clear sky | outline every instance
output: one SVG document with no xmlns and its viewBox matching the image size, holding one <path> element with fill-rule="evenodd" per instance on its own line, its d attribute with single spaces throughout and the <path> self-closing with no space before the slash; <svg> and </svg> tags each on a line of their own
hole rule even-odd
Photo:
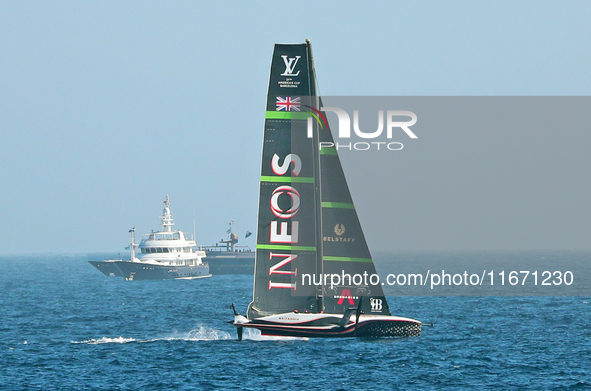
<svg viewBox="0 0 591 391">
<path fill-rule="evenodd" d="M 195 218 L 198 243 L 209 245 L 224 237 L 228 222 L 233 220 L 242 244 L 254 245 L 254 237 L 243 239 L 246 229 L 255 232 L 264 109 L 273 43 L 298 43 L 311 38 L 321 95 L 431 95 L 589 96 L 591 91 L 591 1 L 497 1 L 493 2 L 379 1 L 276 2 L 118 1 L 0 1 L 0 203 L 5 211 L 0 229 L 3 253 L 57 252 L 61 253 L 118 252 L 128 243 L 128 229 L 135 226 L 140 234 L 158 228 L 165 195 L 169 194 L 177 227 L 192 232 Z M 479 219 L 468 220 L 480 209 L 457 204 L 445 214 L 422 213 L 399 215 L 397 227 L 436 227 L 447 232 L 442 236 L 433 228 L 428 235 L 410 236 L 387 243 L 372 238 L 371 219 L 362 219 L 371 249 L 591 249 L 591 195 L 589 191 L 590 174 L 579 167 L 591 167 L 591 159 L 582 147 L 562 148 L 555 160 L 578 167 L 577 175 L 558 175 L 564 195 L 577 192 L 577 198 L 563 199 L 517 179 L 509 185 L 542 199 L 532 205 L 525 196 L 508 208 L 489 208 L 482 217 L 503 215 L 503 225 L 479 225 Z M 405 208 L 431 210 L 441 204 L 440 191 L 418 196 Z M 494 150 L 480 149 L 470 157 L 475 165 L 498 160 Z M 571 209 L 548 213 L 548 205 L 570 203 Z M 531 164 L 523 177 L 541 177 L 544 173 Z M 427 187 L 433 176 L 415 178 L 417 190 Z M 454 168 L 434 155 L 433 161 L 441 172 Z M 501 173 L 502 165 L 488 164 L 489 178 Z M 477 228 L 479 240 L 465 240 Z M 545 213 L 545 220 L 526 218 Z M 569 225 L 570 215 L 577 217 L 577 224 Z M 514 213 L 527 207 L 529 215 Z"/>
</svg>

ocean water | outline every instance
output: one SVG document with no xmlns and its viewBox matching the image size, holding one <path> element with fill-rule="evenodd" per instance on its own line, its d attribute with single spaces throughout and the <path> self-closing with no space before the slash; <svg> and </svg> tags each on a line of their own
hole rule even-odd
<svg viewBox="0 0 591 391">
<path fill-rule="evenodd" d="M 233 302 L 243 312 L 251 298 L 252 276 L 215 276 L 209 279 L 165 281 L 124 281 L 120 278 L 108 278 L 88 264 L 89 259 L 104 259 L 100 256 L 45 255 L 0 256 L 0 390 L 183 390 L 242 389 L 296 390 L 483 389 L 527 389 L 570 390 L 591 389 L 591 296 L 516 296 L 500 297 L 480 296 L 423 297 L 405 296 L 388 298 L 393 314 L 416 318 L 424 322 L 435 322 L 435 327 L 424 327 L 422 336 L 413 338 L 351 339 L 296 339 L 266 338 L 247 330 L 243 342 L 236 341 L 235 329 L 226 322 L 233 318 L 229 305 Z"/>
</svg>

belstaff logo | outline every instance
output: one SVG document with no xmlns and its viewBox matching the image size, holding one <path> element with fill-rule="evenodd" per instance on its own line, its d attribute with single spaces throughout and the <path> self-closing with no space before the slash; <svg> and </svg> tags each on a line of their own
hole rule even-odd
<svg viewBox="0 0 591 391">
<path fill-rule="evenodd" d="M 290 58 L 289 59 L 287 55 L 283 55 L 281 56 L 284 62 L 285 66 L 285 71 L 280 75 L 283 76 L 287 76 L 294 77 L 299 75 L 300 71 L 298 69 L 297 73 L 294 73 L 295 68 L 301 56 L 298 56 Z"/>
<path fill-rule="evenodd" d="M 323 236 L 323 241 L 326 242 L 352 243 L 356 241 L 356 237 L 345 237 L 343 236 L 346 231 L 346 229 L 345 225 L 341 223 L 337 223 L 334 227 L 333 230 L 336 235 L 337 236 Z"/>
</svg>

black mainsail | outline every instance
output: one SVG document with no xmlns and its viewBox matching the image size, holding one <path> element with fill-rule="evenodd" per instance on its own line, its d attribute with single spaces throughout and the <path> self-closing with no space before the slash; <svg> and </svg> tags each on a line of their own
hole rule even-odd
<svg viewBox="0 0 591 391">
<path fill-rule="evenodd" d="M 305 44 L 276 44 L 273 55 L 266 110 L 262 159 L 253 299 L 248 308 L 246 318 L 236 314 L 235 324 L 240 330 L 244 327 L 259 328 L 264 334 L 304 336 L 375 336 L 420 335 L 421 322 L 411 319 L 391 316 L 381 285 L 367 281 L 376 272 L 346 181 L 337 152 L 335 148 L 319 148 L 320 142 L 334 142 L 317 94 L 311 47 L 308 40 Z M 361 281 L 357 276 L 366 276 Z"/>
<path fill-rule="evenodd" d="M 298 286 L 297 278 L 303 273 L 314 274 L 318 273 L 318 238 L 315 232 L 317 201 L 317 184 L 313 152 L 313 139 L 306 138 L 306 130 L 308 113 L 302 111 L 304 97 L 315 95 L 309 44 L 294 45 L 276 45 L 273 56 L 266 111 L 261 173 L 254 289 L 253 300 L 248 309 L 248 318 L 293 311 L 319 311 L 315 288 Z"/>
</svg>

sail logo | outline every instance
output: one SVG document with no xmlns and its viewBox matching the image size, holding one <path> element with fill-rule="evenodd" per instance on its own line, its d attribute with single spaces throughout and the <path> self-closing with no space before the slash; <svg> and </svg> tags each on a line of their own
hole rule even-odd
<svg viewBox="0 0 591 391">
<path fill-rule="evenodd" d="M 289 58 L 288 55 L 282 55 L 281 58 L 283 59 L 285 66 L 285 71 L 280 75 L 283 76 L 287 76 L 294 77 L 299 75 L 300 71 L 298 69 L 297 73 L 294 73 L 295 68 L 301 56 L 298 56 Z"/>
<path fill-rule="evenodd" d="M 282 176 L 286 174 L 290 167 L 293 162 L 292 174 L 297 177 L 301 171 L 302 166 L 302 162 L 300 158 L 297 154 L 293 154 L 289 153 L 285 158 L 282 165 L 279 163 L 280 157 L 276 154 L 273 155 L 271 163 L 271 167 L 275 175 Z"/>
<path fill-rule="evenodd" d="M 348 304 L 350 305 L 354 305 L 355 304 L 354 300 L 359 298 L 357 297 L 352 295 L 352 294 L 350 290 L 345 288 L 346 289 L 343 289 L 340 295 L 335 295 L 334 297 L 335 299 L 339 299 L 337 303 L 337 305 L 339 305 L 343 304 L 344 300 L 348 300 Z"/>
<path fill-rule="evenodd" d="M 279 185 L 272 192 L 269 200 L 270 204 L 271 212 L 279 219 L 285 220 L 293 218 L 298 212 L 300 207 L 300 193 L 296 188 L 290 185 Z M 298 243 L 299 221 L 275 221 L 270 221 L 270 243 Z M 275 153 L 271 159 L 271 168 L 274 174 L 278 176 L 283 176 L 289 172 L 291 167 L 291 174 L 296 178 L 301 171 L 302 165 L 301 158 L 296 154 L 290 154 L 286 155 L 282 162 L 280 156 Z M 297 276 L 297 267 L 293 271 L 288 268 L 291 262 L 297 259 L 298 255 L 289 253 L 269 252 L 269 260 L 277 262 L 269 267 L 269 276 L 278 275 L 288 275 Z M 296 284 L 289 282 L 280 282 L 272 281 L 270 276 L 268 283 L 268 289 L 279 288 L 296 290 Z M 291 198 L 291 204 L 287 209 L 284 203 L 282 208 L 279 200 L 282 196 Z M 289 223 L 291 222 L 291 233 L 289 233 Z"/>
<path fill-rule="evenodd" d="M 269 260 L 273 260 L 273 258 L 284 258 L 269 268 L 269 276 L 275 274 L 286 275 L 290 275 L 297 276 L 297 267 L 293 271 L 289 270 L 280 270 L 278 269 L 290 263 L 299 256 L 295 254 L 290 254 L 276 253 L 270 252 L 269 256 Z M 296 283 L 276 282 L 269 280 L 268 285 L 268 289 L 278 288 L 287 289 L 291 289 L 296 290 Z"/>
<path fill-rule="evenodd" d="M 356 238 L 352 237 L 343 237 L 343 236 L 346 231 L 345 225 L 341 223 L 337 223 L 334 227 L 334 231 L 337 236 L 323 236 L 323 241 L 326 242 L 331 242 L 350 243 L 355 242 Z"/>
<path fill-rule="evenodd" d="M 290 186 L 278 186 L 273 192 L 271 198 L 271 209 L 274 215 L 280 218 L 286 219 L 294 216 L 298 211 L 300 203 L 300 195 L 298 191 L 294 188 Z M 292 202 L 292 206 L 286 211 L 280 208 L 278 200 L 280 196 L 284 193 L 290 195 Z"/>
<path fill-rule="evenodd" d="M 383 299 L 380 299 L 370 298 L 371 312 L 381 312 L 383 307 L 382 300 Z"/>
<path fill-rule="evenodd" d="M 332 242 L 347 243 L 351 243 L 356 241 L 356 238 L 352 237 L 332 236 L 323 236 L 323 241 L 326 242 Z"/>
<path fill-rule="evenodd" d="M 297 213 L 300 205 L 300 194 L 294 187 L 283 185 L 276 188 L 273 192 L 270 199 L 270 204 L 273 214 L 281 219 L 289 219 Z M 299 221 L 291 221 L 291 234 L 288 234 L 288 222 L 284 222 L 272 221 L 270 224 L 270 243 L 298 243 L 298 235 Z M 302 166 L 301 159 L 297 154 L 288 154 L 284 159 L 282 164 L 280 164 L 280 157 L 275 153 L 271 160 L 271 167 L 273 172 L 277 175 L 281 176 L 285 175 L 293 163 L 292 174 L 297 177 L 299 174 Z M 285 193 L 290 196 L 292 201 L 291 207 L 287 210 L 283 210 L 279 205 L 279 196 Z"/>
</svg>

